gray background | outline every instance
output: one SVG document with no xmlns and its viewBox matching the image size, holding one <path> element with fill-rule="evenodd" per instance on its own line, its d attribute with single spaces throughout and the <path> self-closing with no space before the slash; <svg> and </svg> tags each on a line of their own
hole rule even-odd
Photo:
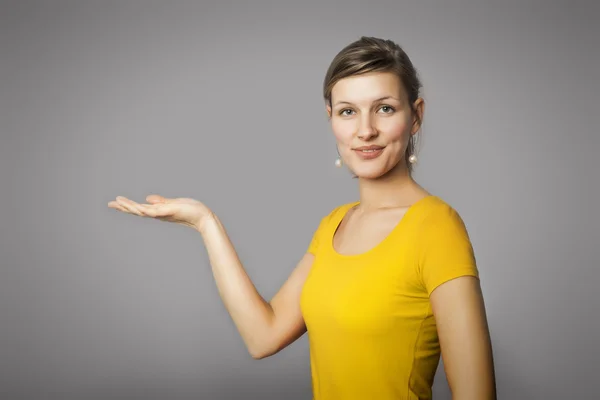
<svg viewBox="0 0 600 400">
<path fill-rule="evenodd" d="M 105 206 L 118 194 L 142 201 L 147 194 L 193 197 L 205 202 L 222 218 L 251 277 L 265 298 L 273 295 L 301 257 L 320 218 L 338 204 L 357 199 L 356 183 L 347 171 L 334 168 L 336 153 L 321 97 L 321 83 L 329 62 L 342 47 L 364 34 L 389 38 L 403 45 L 421 73 L 427 105 L 417 180 L 458 209 L 466 222 L 476 250 L 493 338 L 499 399 L 597 399 L 598 327 L 599 241 L 598 81 L 599 6 L 590 1 L 456 1 L 220 2 L 99 1 L 3 1 L 0 7 L 0 176 L 1 182 L 0 381 L 1 399 L 238 399 L 309 399 L 311 395 L 306 335 L 273 358 L 251 360 L 218 296 L 200 235 L 185 227 L 119 213 Z M 450 399 L 441 365 L 435 384 L 435 399 Z"/>
</svg>

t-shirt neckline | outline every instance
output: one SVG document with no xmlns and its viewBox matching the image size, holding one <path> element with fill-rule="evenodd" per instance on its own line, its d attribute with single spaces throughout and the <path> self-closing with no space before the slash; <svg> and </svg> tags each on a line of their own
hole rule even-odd
<svg viewBox="0 0 600 400">
<path fill-rule="evenodd" d="M 387 242 L 389 242 L 405 224 L 409 216 L 414 213 L 419 206 L 434 198 L 438 197 L 434 195 L 428 195 L 411 204 L 407 210 L 394 227 L 381 241 L 371 248 L 363 252 L 354 254 L 346 254 L 340 253 L 334 248 L 333 241 L 335 236 L 344 218 L 350 210 L 360 204 L 360 201 L 349 203 L 344 207 L 340 211 L 337 217 L 333 222 L 332 227 L 328 233 L 328 245 L 329 249 L 336 257 L 345 258 L 355 258 L 364 257 L 374 253 L 385 246 Z"/>
</svg>

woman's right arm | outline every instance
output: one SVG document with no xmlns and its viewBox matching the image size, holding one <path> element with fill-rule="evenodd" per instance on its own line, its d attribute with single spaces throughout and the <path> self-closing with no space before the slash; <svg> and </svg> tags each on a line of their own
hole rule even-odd
<svg viewBox="0 0 600 400">
<path fill-rule="evenodd" d="M 257 291 L 243 267 L 222 223 L 205 205 L 195 199 L 187 198 L 168 199 L 158 195 L 150 195 L 145 199 L 151 204 L 140 204 L 121 196 L 109 202 L 108 206 L 123 212 L 144 217 L 150 217 L 191 227 L 202 235 L 207 251 L 215 280 L 221 297 L 251 355 L 257 359 L 266 357 L 276 353 L 301 336 L 306 330 L 300 308 L 300 296 L 303 285 L 312 265 L 314 256 L 310 253 L 305 254 L 282 287 L 269 303 Z"/>
<path fill-rule="evenodd" d="M 222 223 L 215 215 L 205 218 L 197 229 L 203 237 L 213 274 L 219 293 L 251 356 L 256 359 L 264 358 L 276 353 L 298 339 L 306 330 L 300 307 L 300 296 L 302 288 L 314 260 L 313 254 L 307 252 L 299 262 L 287 280 L 271 301 L 266 301 L 259 293 L 246 272 Z"/>
</svg>

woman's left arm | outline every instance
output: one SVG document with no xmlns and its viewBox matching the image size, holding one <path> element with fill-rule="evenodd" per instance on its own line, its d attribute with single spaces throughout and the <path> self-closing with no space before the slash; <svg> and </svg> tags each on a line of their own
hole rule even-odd
<svg viewBox="0 0 600 400">
<path fill-rule="evenodd" d="M 435 288 L 430 296 L 430 300 L 437 326 L 444 367 L 451 392 L 453 400 L 496 400 L 496 384 L 491 341 L 482 292 L 479 279 L 472 276 L 463 276 L 448 281 Z"/>
</svg>

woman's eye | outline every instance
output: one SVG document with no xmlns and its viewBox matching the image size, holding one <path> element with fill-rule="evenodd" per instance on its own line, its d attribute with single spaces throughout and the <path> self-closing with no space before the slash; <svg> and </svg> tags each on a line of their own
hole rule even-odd
<svg viewBox="0 0 600 400">
<path fill-rule="evenodd" d="M 392 107 L 388 106 L 383 106 L 379 109 L 381 110 L 385 113 L 390 113 L 394 111 L 394 109 Z"/>
<path fill-rule="evenodd" d="M 352 113 L 352 110 L 348 109 L 345 109 L 340 112 L 340 115 L 345 116 L 351 115 L 349 114 Z"/>
</svg>

